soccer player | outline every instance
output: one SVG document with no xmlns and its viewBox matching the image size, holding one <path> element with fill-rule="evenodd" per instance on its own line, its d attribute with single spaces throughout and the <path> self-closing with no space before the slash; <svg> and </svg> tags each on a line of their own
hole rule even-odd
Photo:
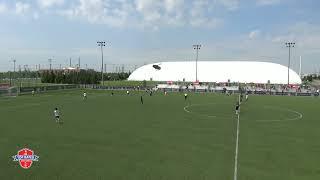
<svg viewBox="0 0 320 180">
<path fill-rule="evenodd" d="M 60 121 L 60 117 L 58 108 L 55 108 L 54 110 L 54 114 L 56 122 L 57 123 L 61 122 Z"/>
<path fill-rule="evenodd" d="M 140 100 L 142 105 L 144 102 L 143 101 L 143 97 L 141 95 Z"/>
<path fill-rule="evenodd" d="M 83 99 L 87 99 L 87 93 L 85 91 L 83 94 Z"/>
<path fill-rule="evenodd" d="M 235 111 L 238 116 L 239 113 L 239 108 L 240 106 L 238 102 L 237 102 L 235 107 Z"/>
<path fill-rule="evenodd" d="M 248 99 L 248 93 L 247 91 L 245 96 L 246 102 Z"/>
<path fill-rule="evenodd" d="M 187 98 L 188 94 L 186 92 L 184 95 L 185 100 L 187 100 Z"/>
<path fill-rule="evenodd" d="M 128 96 L 130 92 L 127 90 L 126 92 Z"/>
<path fill-rule="evenodd" d="M 111 93 L 111 96 L 115 95 L 114 94 L 113 90 Z"/>
<path fill-rule="evenodd" d="M 240 99 L 240 104 L 242 102 L 243 98 L 243 94 L 241 92 Z"/>
<path fill-rule="evenodd" d="M 165 90 L 164 95 L 167 95 L 167 91 L 166 92 Z"/>
<path fill-rule="evenodd" d="M 35 94 L 35 91 L 33 89 L 32 91 L 32 96 L 36 95 Z"/>
</svg>

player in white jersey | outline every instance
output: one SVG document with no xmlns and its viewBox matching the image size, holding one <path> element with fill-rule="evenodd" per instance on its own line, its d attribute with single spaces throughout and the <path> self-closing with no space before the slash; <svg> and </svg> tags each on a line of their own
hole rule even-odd
<svg viewBox="0 0 320 180">
<path fill-rule="evenodd" d="M 248 91 L 245 96 L 245 99 L 247 102 L 248 98 Z"/>
<path fill-rule="evenodd" d="M 55 108 L 54 110 L 54 114 L 56 122 L 59 123 L 60 121 L 60 114 L 58 108 Z"/>
<path fill-rule="evenodd" d="M 127 90 L 126 92 L 128 96 L 130 92 Z"/>
<path fill-rule="evenodd" d="M 83 94 L 83 99 L 87 99 L 87 93 L 85 91 Z"/>
</svg>

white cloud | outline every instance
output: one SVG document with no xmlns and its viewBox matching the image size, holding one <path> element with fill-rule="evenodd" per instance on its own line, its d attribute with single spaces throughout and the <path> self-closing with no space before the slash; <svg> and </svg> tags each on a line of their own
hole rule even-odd
<svg viewBox="0 0 320 180">
<path fill-rule="evenodd" d="M 190 17 L 189 24 L 194 27 L 198 27 L 215 28 L 222 24 L 223 24 L 223 20 L 219 18 L 211 17 L 207 15 L 209 12 L 211 8 L 209 7 L 213 4 L 210 4 L 210 1 L 206 0 L 198 0 L 193 2 L 191 11 L 190 12 Z"/>
<path fill-rule="evenodd" d="M 296 47 L 298 47 L 304 49 L 304 51 L 309 52 L 315 52 L 320 53 L 320 48 L 317 47 L 320 43 L 320 26 L 313 24 L 304 22 L 302 23 L 297 23 L 292 26 L 285 32 L 278 35 L 273 36 L 272 41 L 273 42 L 280 43 L 284 43 L 288 41 L 291 41 L 296 43 Z"/>
<path fill-rule="evenodd" d="M 257 5 L 264 6 L 268 5 L 272 5 L 282 3 L 280 2 L 284 0 L 257 0 Z"/>
<path fill-rule="evenodd" d="M 21 15 L 27 13 L 30 9 L 30 4 L 21 2 L 17 2 L 15 5 L 15 10 L 16 14 Z"/>
<path fill-rule="evenodd" d="M 39 0 L 37 1 L 39 6 L 42 8 L 49 8 L 56 5 L 62 5 L 64 4 L 64 0 Z"/>
<path fill-rule="evenodd" d="M 261 33 L 261 31 L 257 29 L 252 31 L 248 34 L 249 39 L 253 40 L 259 37 Z"/>
<path fill-rule="evenodd" d="M 84 16 L 85 17 L 91 22 L 97 22 L 103 18 L 104 17 L 104 13 L 106 10 L 106 8 L 104 6 L 104 1 L 102 0 L 80 0 L 80 5 L 76 8 L 74 10 L 74 15 Z"/>
<path fill-rule="evenodd" d="M 149 23 L 153 21 L 159 21 L 162 15 L 160 11 L 162 6 L 163 5 L 161 1 L 153 0 L 136 0 L 135 3 L 136 9 L 138 13 L 142 15 L 144 21 L 148 21 L 146 22 Z"/>
<path fill-rule="evenodd" d="M 34 20 L 38 20 L 39 18 L 39 13 L 38 12 L 34 12 L 33 14 L 33 18 Z"/>
<path fill-rule="evenodd" d="M 196 0 L 198 1 L 194 1 L 192 5 L 191 4 L 192 8 L 190 13 L 192 17 L 204 16 L 205 12 L 206 12 L 209 5 L 209 1 L 205 0 Z"/>
<path fill-rule="evenodd" d="M 183 8 L 184 0 L 164 0 L 164 6 L 167 12 L 175 12 L 179 11 L 179 10 L 182 6 Z"/>
<path fill-rule="evenodd" d="M 223 20 L 216 18 L 209 18 L 199 17 L 201 18 L 197 18 L 190 21 L 190 25 L 194 27 L 199 27 L 214 28 L 218 27 L 223 24 Z"/>
<path fill-rule="evenodd" d="M 90 22 L 90 23 L 101 24 L 106 24 L 112 27 L 121 27 L 126 25 L 130 22 L 126 19 L 132 14 L 130 14 L 133 8 L 130 5 L 126 3 L 126 0 L 117 0 L 118 4 L 114 5 L 113 5 L 107 0 L 79 0 L 79 4 L 71 8 L 59 11 L 58 14 L 65 16 L 66 16 L 71 19 L 76 19 L 83 18 Z"/>
<path fill-rule="evenodd" d="M 4 3 L 0 3 L 0 14 L 3 13 L 7 12 L 8 9 L 6 4 Z"/>
<path fill-rule="evenodd" d="M 113 1 L 107 0 L 77 0 L 76 3 L 66 9 L 59 10 L 59 14 L 67 17 L 71 19 L 85 19 L 91 23 L 106 24 L 112 27 L 121 27 L 125 26 L 129 27 L 148 28 L 155 30 L 164 27 L 178 27 L 187 26 L 211 28 L 215 28 L 223 23 L 222 18 L 214 17 L 212 15 L 213 7 L 215 3 L 223 4 L 223 7 L 228 10 L 237 8 L 238 0 L 219 0 L 215 1 L 209 0 L 201 0 L 193 1 L 191 5 L 186 2 L 186 0 L 133 0 L 117 0 Z"/>
<path fill-rule="evenodd" d="M 239 0 L 218 0 L 218 2 L 222 4 L 224 6 L 229 10 L 236 10 L 239 6 Z"/>
</svg>

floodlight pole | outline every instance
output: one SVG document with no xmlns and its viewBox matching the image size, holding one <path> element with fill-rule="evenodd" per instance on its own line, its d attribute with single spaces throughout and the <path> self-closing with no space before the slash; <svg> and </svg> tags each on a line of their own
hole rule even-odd
<svg viewBox="0 0 320 180">
<path fill-rule="evenodd" d="M 291 47 L 292 49 L 295 45 L 295 43 L 293 42 L 286 42 L 285 44 L 287 48 L 288 46 L 289 51 L 288 60 L 288 80 L 287 84 L 289 85 L 290 84 L 289 79 L 290 81 L 290 75 L 289 74 L 290 68 L 291 54 Z"/>
<path fill-rule="evenodd" d="M 302 78 L 301 74 L 302 64 L 302 57 L 300 55 L 299 68 L 299 77 Z"/>
<path fill-rule="evenodd" d="M 101 41 L 99 41 L 97 42 L 98 46 L 102 47 L 101 48 L 101 73 L 102 85 L 104 85 L 103 69 L 104 64 L 103 61 L 103 47 L 105 46 L 105 42 Z"/>
<path fill-rule="evenodd" d="M 198 54 L 201 47 L 201 45 L 199 44 L 195 45 L 193 45 L 194 50 L 196 50 L 196 82 L 198 82 Z"/>
<path fill-rule="evenodd" d="M 14 72 L 13 70 L 14 74 L 13 73 L 14 77 L 15 79 L 15 70 L 16 64 L 16 60 L 15 59 L 13 60 L 14 66 Z"/>
</svg>

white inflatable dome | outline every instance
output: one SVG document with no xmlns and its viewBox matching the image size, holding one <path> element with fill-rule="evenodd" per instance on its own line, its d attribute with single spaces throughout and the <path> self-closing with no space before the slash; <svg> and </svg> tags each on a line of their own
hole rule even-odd
<svg viewBox="0 0 320 180">
<path fill-rule="evenodd" d="M 287 84 L 288 78 L 288 71 L 287 67 L 279 64 L 267 62 L 245 61 L 198 61 L 198 78 L 199 82 L 227 82 L 254 83 L 265 84 L 269 82 L 272 84 Z M 129 76 L 128 80 L 137 81 L 147 80 L 160 81 L 177 81 L 196 82 L 196 61 L 178 62 L 162 62 L 145 65 L 137 69 Z M 289 71 L 290 76 L 289 81 L 290 84 L 301 84 L 301 80 L 298 74 L 291 69 Z"/>
</svg>

